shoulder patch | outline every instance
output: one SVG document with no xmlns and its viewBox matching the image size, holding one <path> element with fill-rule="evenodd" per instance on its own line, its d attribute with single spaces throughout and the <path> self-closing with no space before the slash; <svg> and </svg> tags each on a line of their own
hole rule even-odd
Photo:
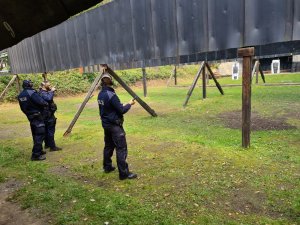
<svg viewBox="0 0 300 225">
<path fill-rule="evenodd" d="M 33 90 L 26 90 L 29 96 L 30 96 L 37 91 Z"/>
<path fill-rule="evenodd" d="M 19 98 L 20 101 L 23 102 L 27 101 L 27 97 L 23 97 Z"/>
<path fill-rule="evenodd" d="M 109 91 L 107 91 L 107 94 L 109 98 L 109 100 L 115 95 L 117 95 L 113 92 Z"/>
<path fill-rule="evenodd" d="M 98 102 L 98 104 L 104 106 L 104 101 L 99 99 Z"/>
</svg>

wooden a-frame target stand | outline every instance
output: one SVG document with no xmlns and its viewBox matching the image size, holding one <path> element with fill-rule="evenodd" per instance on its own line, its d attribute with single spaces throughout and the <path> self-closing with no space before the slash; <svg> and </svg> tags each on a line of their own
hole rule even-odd
<svg viewBox="0 0 300 225">
<path fill-rule="evenodd" d="M 5 96 L 5 95 L 11 86 L 15 83 L 16 83 L 17 91 L 19 93 L 21 92 L 21 88 L 20 79 L 18 75 L 19 74 L 15 74 L 9 82 L 5 88 L 1 93 L 0 96 L 0 102 Z M 45 82 L 46 80 L 47 82 L 47 73 L 43 73 L 42 75 Z"/>
<path fill-rule="evenodd" d="M 203 99 L 206 99 L 207 95 L 207 77 L 206 68 L 207 70 L 214 81 L 216 85 L 216 86 L 221 94 L 224 95 L 224 92 L 221 86 L 217 80 L 215 76 L 208 63 L 204 61 L 200 64 L 199 70 L 194 78 L 192 85 L 191 85 L 184 102 L 183 107 L 186 107 L 191 96 L 195 88 L 200 77 L 202 76 L 202 93 Z"/>
<path fill-rule="evenodd" d="M 109 73 L 136 101 L 153 117 L 157 117 L 157 115 L 155 111 L 145 102 L 121 79 L 112 69 L 105 64 L 101 64 L 102 68 L 105 68 L 105 72 Z M 87 103 L 92 96 L 94 91 L 99 87 L 101 79 L 102 73 L 99 73 L 99 74 L 95 79 L 90 88 L 84 100 L 77 111 L 73 119 L 64 134 L 65 137 L 69 135 L 71 132 L 81 113 L 85 107 Z"/>
<path fill-rule="evenodd" d="M 0 95 L 0 101 L 2 100 L 9 89 L 15 82 L 16 84 L 16 85 L 18 93 L 20 93 L 21 89 L 20 79 L 18 75 L 15 74 L 9 82 L 5 88 Z"/>
</svg>

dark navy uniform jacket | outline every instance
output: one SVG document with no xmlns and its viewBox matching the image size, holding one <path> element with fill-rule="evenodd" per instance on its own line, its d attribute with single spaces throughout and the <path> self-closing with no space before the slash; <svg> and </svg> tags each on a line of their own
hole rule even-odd
<svg viewBox="0 0 300 225">
<path fill-rule="evenodd" d="M 100 113 L 101 121 L 102 119 L 102 124 L 103 128 L 108 128 L 115 125 L 120 125 L 120 121 L 123 121 L 123 114 L 124 114 L 130 110 L 131 106 L 132 105 L 128 104 L 127 103 L 124 107 L 121 103 L 113 88 L 104 86 L 98 96 L 98 101 Z"/>
<path fill-rule="evenodd" d="M 42 112 L 44 107 L 49 105 L 48 104 L 48 103 L 42 99 L 40 95 L 33 89 L 25 89 L 19 94 L 18 99 L 20 107 L 24 114 L 26 114 L 27 117 L 37 113 L 41 113 Z"/>
<path fill-rule="evenodd" d="M 48 91 L 41 89 L 39 92 L 40 96 L 46 101 L 50 104 L 51 103 L 53 103 L 54 93 L 54 91 Z"/>
</svg>

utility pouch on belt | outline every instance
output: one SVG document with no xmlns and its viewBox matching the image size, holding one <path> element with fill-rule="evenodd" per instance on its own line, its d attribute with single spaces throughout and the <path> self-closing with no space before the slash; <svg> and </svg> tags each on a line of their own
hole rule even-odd
<svg viewBox="0 0 300 225">
<path fill-rule="evenodd" d="M 42 116 L 40 112 L 38 112 L 27 116 L 29 120 L 38 119 L 42 119 Z"/>
<path fill-rule="evenodd" d="M 31 124 L 33 131 L 34 135 L 40 135 L 45 134 L 45 124 L 43 122 L 39 121 L 33 121 Z"/>
</svg>

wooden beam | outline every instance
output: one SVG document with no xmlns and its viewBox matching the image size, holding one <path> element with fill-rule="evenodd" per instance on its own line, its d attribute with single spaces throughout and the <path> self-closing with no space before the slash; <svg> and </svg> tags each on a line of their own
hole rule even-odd
<svg viewBox="0 0 300 225">
<path fill-rule="evenodd" d="M 11 79 L 3 91 L 0 96 L 0 99 L 1 101 L 4 97 L 9 88 L 15 81 L 17 77 L 17 75 L 13 75 L 12 79 Z"/>
<path fill-rule="evenodd" d="M 147 80 L 146 75 L 147 77 L 146 72 L 146 70 L 143 66 L 142 70 L 143 78 L 143 85 L 144 97 L 147 97 Z"/>
<path fill-rule="evenodd" d="M 183 105 L 183 107 L 186 107 L 191 96 L 195 87 L 200 76 L 204 66 L 205 66 L 205 62 L 202 62 L 196 75 L 194 78 L 192 85 L 191 85 L 186 97 L 186 99 Z"/>
<path fill-rule="evenodd" d="M 169 86 L 171 81 L 172 81 L 173 77 L 176 79 L 175 82 L 174 80 L 176 86 L 177 84 L 177 72 L 176 65 L 174 65 L 174 69 L 173 69 L 169 78 L 167 82 L 167 88 Z M 176 78 L 175 77 L 176 75 Z"/>
<path fill-rule="evenodd" d="M 156 117 L 157 115 L 155 111 L 148 105 L 138 96 L 136 94 L 119 76 L 109 67 L 106 64 L 107 70 L 106 70 L 121 86 L 142 106 L 151 116 Z"/>
<path fill-rule="evenodd" d="M 202 92 L 203 100 L 207 98 L 206 97 L 207 92 L 206 89 L 207 91 L 206 86 L 206 74 L 205 65 L 202 70 Z"/>
<path fill-rule="evenodd" d="M 84 100 L 77 111 L 74 117 L 66 131 L 63 136 L 65 137 L 69 135 L 71 132 L 73 128 L 85 107 L 87 103 L 91 97 L 97 86 L 101 79 L 102 74 L 99 74 L 95 79 L 90 88 Z"/>
<path fill-rule="evenodd" d="M 42 74 L 43 80 L 45 82 L 47 82 L 47 73 L 46 72 Z"/>
<path fill-rule="evenodd" d="M 255 67 L 256 79 L 256 84 L 258 84 L 258 79 L 259 69 L 260 63 L 257 59 L 256 63 L 257 61 L 256 69 Z"/>
<path fill-rule="evenodd" d="M 208 69 L 209 72 L 212 77 L 212 78 L 214 81 L 219 91 L 223 96 L 224 94 L 224 92 L 221 86 L 217 80 L 212 70 L 211 69 L 210 65 L 206 62 L 205 64 L 207 69 Z"/>
<path fill-rule="evenodd" d="M 249 148 L 250 146 L 251 121 L 251 68 L 252 58 L 254 55 L 254 49 L 255 48 L 252 47 L 248 48 L 244 48 L 238 49 L 238 56 L 243 58 L 243 78 L 242 85 L 243 83 L 242 92 L 242 146 L 245 148 Z"/>
<path fill-rule="evenodd" d="M 174 80 L 174 84 L 177 85 L 177 67 L 175 64 L 173 72 Z"/>
<path fill-rule="evenodd" d="M 262 79 L 264 83 L 266 83 L 265 76 L 260 64 L 259 65 L 259 69 L 261 76 Z"/>
<path fill-rule="evenodd" d="M 20 93 L 21 92 L 21 88 L 20 79 L 18 75 L 16 75 L 16 80 L 17 92 Z"/>
<path fill-rule="evenodd" d="M 256 60 L 253 67 L 251 74 L 251 80 L 253 80 L 254 76 L 258 66 L 259 61 L 257 60 Z"/>
</svg>

